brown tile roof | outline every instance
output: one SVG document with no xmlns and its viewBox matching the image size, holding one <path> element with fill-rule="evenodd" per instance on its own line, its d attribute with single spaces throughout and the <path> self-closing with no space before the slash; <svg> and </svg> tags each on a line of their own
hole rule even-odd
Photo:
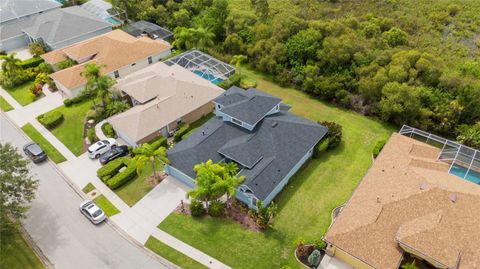
<svg viewBox="0 0 480 269">
<path fill-rule="evenodd" d="M 325 240 L 376 268 L 397 268 L 403 254 L 398 242 L 405 244 L 448 266 L 454 267 L 458 259 L 460 259 L 459 268 L 480 268 L 480 222 L 476 216 L 480 216 L 480 186 L 449 174 L 447 164 L 435 161 L 440 150 L 399 134 L 393 134 L 341 213 L 332 225 L 325 236 Z"/>
<path fill-rule="evenodd" d="M 92 58 L 87 62 L 70 67 L 51 74 L 51 77 L 66 87 L 72 89 L 85 83 L 85 79 L 79 74 L 84 70 L 84 66 L 88 63 L 95 62 L 103 66 L 102 73 L 107 74 L 112 72 L 137 61 L 162 52 L 166 50 L 170 50 L 171 46 L 166 42 L 158 40 L 153 40 L 147 37 L 136 38 L 120 30 L 115 30 L 110 32 L 79 43 L 71 46 L 47 53 L 42 56 L 47 62 L 54 64 L 69 57 L 77 61 Z"/>
<path fill-rule="evenodd" d="M 133 73 L 118 81 L 114 87 L 143 102 L 156 98 L 144 104 L 136 106 L 124 112 L 109 118 L 108 121 L 118 130 L 127 135 L 136 142 L 193 111 L 209 103 L 215 98 L 224 92 L 224 90 L 210 82 L 199 76 L 178 65 L 168 66 L 162 62 L 159 62 Z"/>
</svg>

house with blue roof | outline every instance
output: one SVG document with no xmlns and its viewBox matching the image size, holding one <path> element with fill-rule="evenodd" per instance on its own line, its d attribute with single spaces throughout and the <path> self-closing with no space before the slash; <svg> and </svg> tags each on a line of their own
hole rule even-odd
<svg viewBox="0 0 480 269">
<path fill-rule="evenodd" d="M 193 167 L 197 164 L 211 160 L 215 162 L 233 162 L 237 164 L 240 170 L 237 176 L 245 176 L 245 180 L 237 190 L 236 198 L 255 210 L 257 201 L 263 201 L 264 205 L 268 205 L 285 186 L 291 178 L 313 154 L 314 148 L 327 133 L 326 127 L 288 112 L 289 108 L 278 98 L 253 88 L 246 90 L 236 87 L 232 87 L 213 100 L 215 107 L 215 117 L 211 119 L 193 133 L 167 151 L 167 155 L 171 163 L 164 168 L 166 172 L 192 188 L 196 187 L 194 180 L 196 176 Z"/>
</svg>

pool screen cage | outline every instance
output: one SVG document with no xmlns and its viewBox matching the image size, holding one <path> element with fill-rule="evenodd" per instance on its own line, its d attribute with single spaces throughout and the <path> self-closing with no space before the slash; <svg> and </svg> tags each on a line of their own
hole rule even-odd
<svg viewBox="0 0 480 269">
<path fill-rule="evenodd" d="M 123 15 L 126 12 L 118 8 L 112 6 L 112 4 L 102 0 L 91 0 L 81 5 L 81 9 L 82 8 L 91 13 L 97 17 L 102 19 L 105 20 L 109 18 L 114 18 L 120 21 L 124 21 Z"/>
<path fill-rule="evenodd" d="M 406 125 L 403 125 L 399 133 L 442 149 L 438 156 L 437 160 L 446 162 L 450 164 L 449 172 L 455 165 L 466 168 L 465 173 L 463 176 L 465 178 L 469 175 L 470 171 L 476 172 L 480 172 L 480 151 L 475 149 L 441 137 Z"/>
<path fill-rule="evenodd" d="M 235 69 L 234 67 L 219 60 L 207 54 L 195 49 L 192 49 L 169 59 L 165 61 L 165 64 L 170 65 L 177 64 L 187 69 L 192 72 L 196 73 L 201 72 L 202 77 L 212 78 L 209 81 L 218 80 L 226 80 L 231 75 L 235 73 Z"/>
</svg>

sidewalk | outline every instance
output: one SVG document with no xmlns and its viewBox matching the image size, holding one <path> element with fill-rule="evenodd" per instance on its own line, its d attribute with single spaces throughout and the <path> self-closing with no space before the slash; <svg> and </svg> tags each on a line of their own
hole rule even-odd
<svg viewBox="0 0 480 269">
<path fill-rule="evenodd" d="M 8 92 L 1 87 L 0 88 L 0 95 L 15 109 L 19 109 L 23 107 L 23 106 L 18 103 Z"/>
</svg>

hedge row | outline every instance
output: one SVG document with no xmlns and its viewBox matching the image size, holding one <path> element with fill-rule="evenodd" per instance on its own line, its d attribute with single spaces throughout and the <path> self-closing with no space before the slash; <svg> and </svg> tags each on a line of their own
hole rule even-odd
<svg viewBox="0 0 480 269">
<path fill-rule="evenodd" d="M 35 67 L 36 67 L 44 61 L 41 57 L 32 57 L 32 58 L 22 61 L 18 63 L 18 66 L 22 67 L 24 69 Z"/>
<path fill-rule="evenodd" d="M 177 142 L 181 140 L 182 136 L 186 134 L 189 130 L 189 124 L 181 124 L 179 129 L 174 135 L 174 141 Z"/>
<path fill-rule="evenodd" d="M 106 181 L 106 185 L 112 189 L 115 189 L 123 185 L 129 181 L 137 176 L 137 169 L 134 165 L 130 165 L 123 171 L 117 174 L 111 178 Z"/>
<path fill-rule="evenodd" d="M 117 135 L 113 128 L 113 127 L 110 123 L 106 122 L 101 127 L 102 131 L 107 137 L 112 138 L 117 138 Z"/>
<path fill-rule="evenodd" d="M 87 98 L 87 96 L 82 94 L 83 95 L 80 95 L 71 99 L 65 99 L 63 102 L 66 107 L 70 107 L 71 105 L 79 103 L 83 101 Z"/>
<path fill-rule="evenodd" d="M 53 111 L 40 115 L 37 117 L 38 121 L 48 129 L 52 129 L 56 127 L 62 123 L 64 119 L 64 117 L 62 113 L 58 111 Z"/>
<path fill-rule="evenodd" d="M 126 166 L 126 159 L 128 158 L 122 157 L 109 162 L 102 167 L 98 170 L 97 171 L 97 176 L 104 182 L 118 173 L 118 172 L 122 167 Z"/>
<path fill-rule="evenodd" d="M 168 148 L 168 145 L 167 138 L 163 137 L 164 136 L 160 136 L 158 137 L 148 143 L 152 146 L 151 147 L 155 149 L 155 150 L 161 147 L 165 147 Z"/>
</svg>

